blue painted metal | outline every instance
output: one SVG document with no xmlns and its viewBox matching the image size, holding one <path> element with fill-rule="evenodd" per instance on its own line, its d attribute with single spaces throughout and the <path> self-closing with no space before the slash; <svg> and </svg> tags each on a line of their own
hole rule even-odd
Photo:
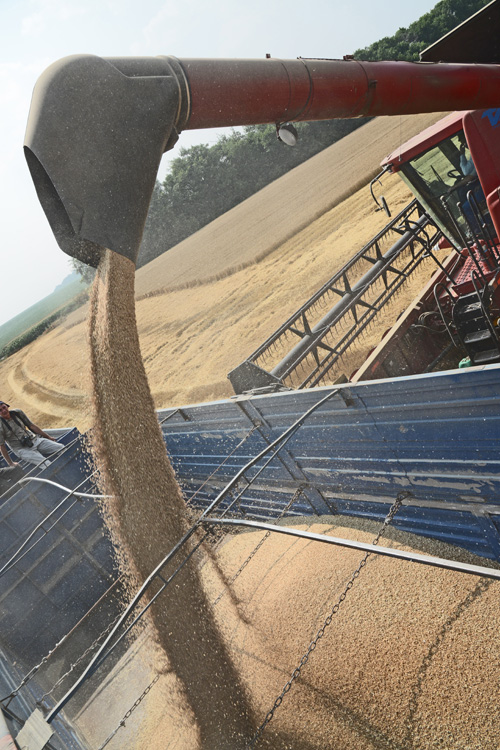
<svg viewBox="0 0 500 750">
<path fill-rule="evenodd" d="M 488 558 L 500 559 L 499 515 L 500 511 L 500 366 L 491 366 L 431 374 L 250 397 L 183 407 L 183 415 L 170 409 L 160 412 L 160 419 L 170 416 L 162 427 L 168 450 L 187 498 L 197 492 L 195 503 L 203 508 L 246 462 L 331 389 L 339 393 L 310 417 L 288 444 L 285 457 L 273 463 L 241 497 L 240 508 L 250 518 L 276 518 L 299 484 L 306 484 L 307 494 L 296 503 L 291 515 L 309 515 L 314 512 L 309 498 L 322 498 L 332 512 L 378 520 L 384 517 L 396 494 L 403 488 L 411 491 L 414 499 L 406 502 L 394 523 L 402 529 L 459 545 Z M 246 435 L 246 441 L 222 467 L 217 469 Z M 248 434 L 260 419 L 261 426 Z"/>
<path fill-rule="evenodd" d="M 91 498 L 68 498 L 50 519 L 48 515 L 62 503 L 66 493 L 52 486 L 35 481 L 20 485 L 18 490 L 0 505 L 0 567 L 2 571 L 0 591 L 0 647 L 14 654 L 18 663 L 31 667 L 71 630 L 118 576 L 112 544 L 105 534 L 97 503 Z M 56 455 L 48 467 L 40 471 L 38 475 L 74 489 L 90 474 L 81 442 L 71 441 L 67 448 Z M 91 642 L 95 634 L 95 625 L 83 626 Z M 80 489 L 85 492 L 96 492 L 88 480 Z M 19 628 L 20 612 L 29 612 L 30 616 L 24 618 L 23 629 Z"/>
<path fill-rule="evenodd" d="M 261 475 L 258 464 L 245 471 L 245 478 L 220 506 L 221 513 L 238 497 L 234 510 L 249 520 L 270 520 L 279 516 L 300 487 L 300 494 L 287 516 L 298 516 L 329 513 L 381 522 L 401 489 L 411 492 L 392 523 L 404 531 L 458 545 L 486 558 L 500 560 L 500 364 L 479 368 L 256 396 L 241 396 L 228 400 L 161 411 L 159 417 L 166 445 L 187 501 L 205 509 L 238 472 L 317 403 L 330 395 L 304 422 Z M 1 579 L 5 587 L 2 602 L 2 647 L 27 669 L 45 655 L 80 619 L 116 577 L 110 542 L 103 534 L 102 522 L 93 500 L 79 500 L 29 554 L 18 558 Z M 0 542 L 4 562 L 9 560 L 29 533 L 59 502 L 61 495 L 50 486 L 31 482 L 6 500 L 0 508 Z M 87 457 L 76 432 L 66 435 L 68 445 L 40 475 L 74 489 L 89 473 Z M 18 614 L 24 607 L 43 616 L 44 628 L 40 632 L 40 618 L 32 617 L 32 636 L 19 639 Z M 114 618 L 118 602 L 109 601 L 97 615 L 99 625 Z M 91 620 L 80 636 L 85 641 L 95 636 Z M 61 658 L 72 660 L 71 641 Z M 38 691 L 37 678 L 31 688 Z"/>
<path fill-rule="evenodd" d="M 456 544 L 488 558 L 500 559 L 500 365 L 440 373 L 248 397 L 161 411 L 159 417 L 169 453 L 186 498 L 204 509 L 244 465 L 329 391 L 333 397 L 307 419 L 283 450 L 249 488 L 242 485 L 238 509 L 247 518 L 264 520 L 278 517 L 299 486 L 304 490 L 287 515 L 296 516 L 331 513 L 381 521 L 400 490 L 409 489 L 413 496 L 397 514 L 394 524 L 403 530 Z M 9 540 L 4 546 L 6 556 L 14 550 L 23 533 L 54 507 L 61 497 L 48 486 L 27 486 L 10 499 L 3 513 L 9 524 Z M 42 475 L 73 488 L 89 473 L 85 454 L 76 443 L 52 462 Z M 62 528 L 75 533 L 79 523 L 95 525 L 97 517 L 93 503 L 79 503 L 61 522 Z M 31 563 L 50 543 L 46 540 L 25 561 Z M 102 564 L 110 568 L 110 550 L 106 548 Z M 29 507 L 31 515 L 28 527 L 23 515 L 23 509 Z M 17 565 L 20 572 L 26 568 L 24 560 Z M 258 466 L 246 474 L 251 480 Z"/>
</svg>

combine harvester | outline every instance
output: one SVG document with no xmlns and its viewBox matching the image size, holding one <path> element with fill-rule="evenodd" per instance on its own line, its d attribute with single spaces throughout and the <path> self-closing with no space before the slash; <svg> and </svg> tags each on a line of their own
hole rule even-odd
<svg viewBox="0 0 500 750">
<path fill-rule="evenodd" d="M 450 115 L 401 146 L 383 162 L 384 171 L 372 181 L 372 187 L 387 172 L 399 174 L 417 197 L 301 307 L 244 362 L 228 374 L 236 392 L 283 386 L 298 388 L 317 386 L 335 377 L 339 363 L 347 358 L 360 335 L 383 314 L 387 323 L 387 305 L 413 275 L 425 258 L 431 258 L 439 270 L 394 328 L 386 332 L 383 343 L 348 380 L 352 382 L 385 377 L 398 377 L 452 368 L 464 354 L 462 367 L 500 362 L 500 350 L 496 328 L 500 312 L 497 280 L 500 254 L 496 232 L 482 186 L 492 187 L 495 181 L 491 156 L 496 125 L 500 123 L 497 110 L 460 112 Z M 290 338 L 300 339 L 279 361 L 277 356 Z M 435 254 L 446 247 L 453 251 L 444 266 Z M 382 207 L 390 214 L 386 201 L 382 198 Z M 331 308 L 332 297 L 341 297 Z M 384 252 L 392 237 L 394 243 Z"/>
<path fill-rule="evenodd" d="M 500 327 L 500 109 L 500 69 L 496 41 L 487 34 L 500 17 L 497 0 L 425 53 L 425 60 L 450 60 L 443 63 L 363 63 L 352 60 L 178 60 L 174 58 L 102 59 L 85 55 L 68 58 L 50 66 L 36 85 L 24 149 L 38 194 L 61 249 L 96 266 L 104 247 L 135 261 L 161 156 L 185 129 L 275 122 L 283 140 L 293 138 L 286 123 L 303 120 L 458 110 L 399 148 L 385 160 L 382 171 L 400 173 L 416 199 L 229 376 L 237 395 L 230 400 L 163 410 L 158 414 L 168 450 L 188 504 L 204 511 L 194 527 L 260 528 L 294 534 L 301 532 L 268 523 L 284 516 L 337 515 L 383 521 L 397 503 L 394 527 L 461 547 L 492 561 L 500 560 Z M 77 435 L 70 435 L 68 448 L 33 482 L 26 482 L 3 504 L 0 527 L 6 550 L 0 574 L 9 582 L 3 598 L 1 679 L 9 698 L 2 703 L 15 733 L 27 715 L 32 714 L 18 740 L 21 747 L 86 747 L 70 723 L 84 701 L 76 692 L 120 642 L 121 617 L 109 636 L 106 628 L 120 612 L 120 582 L 92 495 L 92 477 Z M 345 379 L 342 365 L 360 332 L 372 325 L 426 257 L 434 263 L 435 274 L 398 320 L 385 322 L 386 334 L 355 373 Z M 378 548 L 379 552 L 498 579 L 500 570 Z M 80 675 L 61 699 L 45 695 L 53 653 L 60 673 Z M 20 633 L 15 616 L 21 606 L 35 614 Z M 60 498 L 44 479 L 72 489 Z M 94 642 L 105 644 L 92 660 L 84 654 Z M 50 713 L 32 713 L 35 700 Z M 35 613 L 45 614 L 41 629 Z"/>
</svg>

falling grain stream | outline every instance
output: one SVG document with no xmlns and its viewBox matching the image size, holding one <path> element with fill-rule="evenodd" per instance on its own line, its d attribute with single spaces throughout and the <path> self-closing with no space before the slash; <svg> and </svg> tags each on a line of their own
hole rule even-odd
<svg viewBox="0 0 500 750">
<path fill-rule="evenodd" d="M 185 532 L 185 505 L 165 449 L 142 361 L 135 319 L 134 285 L 135 265 L 129 260 L 107 250 L 99 268 L 93 291 L 90 320 L 90 342 L 94 408 L 95 412 L 94 450 L 101 465 L 106 492 L 115 498 L 106 510 L 107 522 L 121 558 L 121 564 L 137 584 L 147 577 Z M 151 611 L 159 644 L 167 655 L 170 666 L 178 678 L 187 701 L 196 719 L 203 750 L 237 750 L 253 732 L 248 701 L 238 676 L 216 627 L 194 563 L 189 562 Z"/>
<path fill-rule="evenodd" d="M 498 712 L 500 665 L 498 642 L 498 584 L 462 574 L 379 558 L 370 561 L 315 653 L 256 747 L 280 750 L 498 750 L 500 739 Z M 158 750 L 173 747 L 185 750 L 242 750 L 289 677 L 358 563 L 359 552 L 272 536 L 215 611 L 210 603 L 262 536 L 251 532 L 229 540 L 217 553 L 218 572 L 191 560 L 150 610 L 159 646 L 167 658 L 185 707 L 183 716 L 195 717 L 197 741 L 184 739 L 178 713 L 168 711 L 174 695 L 161 685 L 132 746 Z M 94 412 L 94 449 L 103 474 L 106 492 L 115 497 L 104 511 L 115 546 L 134 587 L 143 581 L 186 531 L 185 505 L 166 452 L 142 362 L 135 319 L 133 262 L 107 251 L 100 265 L 93 292 L 90 327 Z M 432 555 L 478 562 L 472 555 L 440 543 L 393 530 L 392 543 Z M 331 517 L 310 529 L 369 542 L 373 539 L 373 527 L 367 522 Z"/>
</svg>

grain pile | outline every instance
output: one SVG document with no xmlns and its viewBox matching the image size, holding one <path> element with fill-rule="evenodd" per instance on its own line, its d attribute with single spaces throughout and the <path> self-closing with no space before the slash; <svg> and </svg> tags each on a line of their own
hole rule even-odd
<svg viewBox="0 0 500 750">
<path fill-rule="evenodd" d="M 496 750 L 500 745 L 498 691 L 500 683 L 498 583 L 449 571 L 373 556 L 355 583 L 340 610 L 255 747 L 288 750 Z M 235 601 L 225 595 L 214 611 L 254 703 L 256 715 L 263 720 L 362 558 L 364 553 L 275 535 L 268 539 L 234 585 Z M 205 750 L 176 732 L 176 715 L 170 709 L 165 685 L 161 681 L 148 698 L 147 713 L 133 750 Z M 381 544 L 483 565 L 484 561 L 456 548 L 393 530 Z M 231 577 L 262 537 L 261 531 L 232 538 L 221 548 L 218 560 L 223 576 Z M 321 523 L 309 520 L 308 530 L 370 543 L 375 536 L 377 524 L 359 521 L 343 527 L 331 517 Z M 203 569 L 205 584 L 215 600 L 224 583 L 208 564 Z"/>
<path fill-rule="evenodd" d="M 134 585 L 142 583 L 185 532 L 185 506 L 164 446 L 141 358 L 135 320 L 134 287 L 135 266 L 132 261 L 107 251 L 101 262 L 94 285 L 90 319 L 90 338 L 94 415 L 93 449 L 97 464 L 102 470 L 102 480 L 104 491 L 115 498 L 103 509 L 110 532 L 121 557 L 122 569 L 129 574 Z M 236 750 L 242 746 L 241 737 L 251 734 L 251 719 L 246 694 L 216 627 L 194 564 L 188 562 L 159 604 L 151 610 L 159 644 L 168 656 L 169 665 L 177 679 L 177 690 L 182 693 L 197 723 L 202 747 L 208 750 Z M 208 686 L 214 703 L 207 701 Z"/>
</svg>

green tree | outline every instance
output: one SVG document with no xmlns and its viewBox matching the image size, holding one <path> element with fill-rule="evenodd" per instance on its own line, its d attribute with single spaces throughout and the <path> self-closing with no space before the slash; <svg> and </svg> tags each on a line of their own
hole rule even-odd
<svg viewBox="0 0 500 750">
<path fill-rule="evenodd" d="M 413 23 L 407 28 L 400 28 L 394 36 L 385 38 L 365 48 L 357 50 L 354 54 L 356 59 L 377 61 L 384 60 L 395 60 L 418 61 L 420 52 L 446 34 L 490 2 L 490 0 L 441 0 L 432 10 Z"/>
<path fill-rule="evenodd" d="M 88 284 L 92 283 L 95 276 L 96 271 L 93 267 L 88 265 L 73 257 L 70 257 L 70 263 L 74 271 L 78 273 L 84 282 Z"/>
<path fill-rule="evenodd" d="M 347 119 L 296 124 L 300 139 L 294 148 L 289 148 L 277 140 L 275 125 L 248 126 L 241 131 L 233 131 L 221 137 L 214 146 L 200 145 L 187 149 L 181 149 L 179 157 L 173 160 L 170 170 L 162 184 L 156 183 L 137 264 L 143 265 L 167 250 L 291 169 L 362 125 L 366 119 Z M 362 60 L 418 60 L 420 52 L 487 4 L 489 0 L 440 0 L 432 10 L 406 28 L 400 28 L 394 36 L 384 38 L 366 48 L 357 51 L 354 56 Z"/>
</svg>

